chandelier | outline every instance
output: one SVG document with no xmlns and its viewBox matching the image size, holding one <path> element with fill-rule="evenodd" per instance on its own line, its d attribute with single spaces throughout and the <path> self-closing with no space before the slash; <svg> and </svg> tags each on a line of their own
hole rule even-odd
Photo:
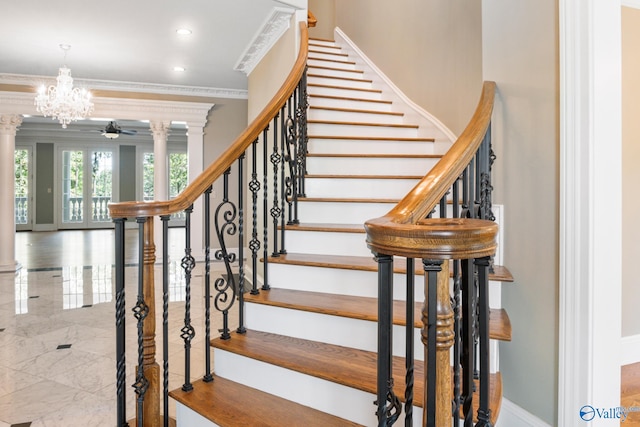
<svg viewBox="0 0 640 427">
<path fill-rule="evenodd" d="M 70 122 L 87 117 L 93 110 L 94 105 L 91 101 L 91 95 L 86 89 L 73 88 L 73 79 L 71 76 L 70 69 L 65 66 L 59 68 L 56 86 L 51 85 L 46 89 L 44 85 L 39 88 L 35 101 L 36 110 L 46 117 L 50 115 L 53 119 L 57 119 L 62 124 L 62 128 L 66 128 Z M 60 47 L 64 52 L 65 59 L 70 46 L 61 44 Z"/>
</svg>

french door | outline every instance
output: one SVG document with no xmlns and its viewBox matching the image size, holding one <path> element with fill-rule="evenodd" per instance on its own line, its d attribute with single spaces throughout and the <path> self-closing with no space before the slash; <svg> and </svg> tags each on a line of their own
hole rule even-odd
<svg viewBox="0 0 640 427">
<path fill-rule="evenodd" d="M 32 181 L 33 183 L 32 160 L 32 147 L 27 146 L 23 147 L 16 147 L 14 159 L 14 174 L 15 178 L 14 187 L 14 206 L 16 230 L 31 230 L 33 226 L 32 214 L 33 210 Z"/>
<path fill-rule="evenodd" d="M 114 167 L 117 163 L 115 157 L 116 150 L 109 148 L 100 148 L 64 147 L 59 150 L 61 180 L 59 180 L 61 187 L 59 193 L 59 228 L 63 229 L 74 228 L 104 228 L 113 227 L 108 211 L 108 205 L 114 198 Z"/>
</svg>

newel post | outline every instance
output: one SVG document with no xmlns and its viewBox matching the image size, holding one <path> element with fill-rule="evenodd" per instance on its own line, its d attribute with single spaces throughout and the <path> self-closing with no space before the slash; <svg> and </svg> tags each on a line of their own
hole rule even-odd
<svg viewBox="0 0 640 427">
<path fill-rule="evenodd" d="M 425 301 L 422 312 L 422 318 L 423 328 L 421 333 L 422 341 L 425 346 L 425 383 L 426 387 L 424 398 L 423 425 L 434 426 L 443 426 L 451 423 L 451 403 L 452 389 L 450 355 L 450 350 L 455 340 L 454 325 L 454 314 L 451 306 L 449 292 L 449 261 L 424 259 L 423 264 L 425 272 Z"/>
</svg>

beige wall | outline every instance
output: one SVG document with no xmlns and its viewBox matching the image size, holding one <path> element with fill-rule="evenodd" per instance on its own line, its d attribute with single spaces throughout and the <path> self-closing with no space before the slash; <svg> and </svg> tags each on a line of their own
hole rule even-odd
<svg viewBox="0 0 640 427">
<path fill-rule="evenodd" d="M 310 37 L 330 40 L 334 40 L 334 29 L 336 25 L 335 8 L 335 0 L 308 0 L 308 8 L 310 12 L 314 14 L 317 20 L 317 26 L 309 29 L 309 33 Z"/>
<path fill-rule="evenodd" d="M 640 335 L 640 317 L 637 312 L 640 301 L 640 283 L 637 272 L 634 267 L 640 258 L 640 227 L 638 223 L 638 215 L 640 211 L 640 197 L 638 197 L 638 184 L 640 180 L 640 126 L 640 77 L 640 55 L 638 55 L 638 46 L 640 46 L 640 10 L 623 7 L 622 12 L 622 162 L 623 183 L 622 222 L 623 231 L 622 244 L 622 336 Z"/>
<path fill-rule="evenodd" d="M 457 135 L 461 132 L 474 111 L 480 94 L 482 83 L 481 0 L 404 0 L 391 2 L 383 0 L 350 0 L 336 2 L 336 23 L 381 70 L 412 100 L 437 117 Z"/>
<path fill-rule="evenodd" d="M 483 0 L 483 63 L 485 79 L 496 81 L 498 89 L 498 105 L 494 115 L 494 149 L 498 157 L 494 169 L 494 202 L 505 205 L 504 248 L 504 262 L 515 278 L 515 283 L 503 285 L 502 302 L 512 321 L 513 341 L 500 344 L 500 369 L 503 373 L 505 397 L 551 425 L 556 425 L 557 414 L 559 251 L 559 188 L 558 31 L 557 0 Z"/>
</svg>

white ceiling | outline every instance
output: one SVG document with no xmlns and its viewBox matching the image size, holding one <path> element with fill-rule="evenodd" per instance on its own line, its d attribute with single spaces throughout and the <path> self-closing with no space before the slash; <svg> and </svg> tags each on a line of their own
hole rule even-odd
<svg viewBox="0 0 640 427">
<path fill-rule="evenodd" d="M 277 8 L 301 6 L 306 0 L 276 1 L 272 0 L 112 0 L 105 2 L 79 0 L 17 0 L 3 2 L 0 30 L 0 83 L 38 83 L 36 76 L 54 77 L 65 60 L 59 45 L 63 43 L 71 45 L 66 61 L 74 79 L 91 87 L 94 80 L 101 81 L 113 89 L 142 84 L 181 88 L 209 88 L 208 94 L 216 96 L 218 90 L 247 90 L 247 79 L 245 73 L 233 69 L 255 42 L 255 38 Z M 180 28 L 187 28 L 193 31 L 192 36 L 178 36 L 175 31 Z M 187 70 L 181 73 L 173 71 L 173 66 L 182 66 Z"/>
</svg>

